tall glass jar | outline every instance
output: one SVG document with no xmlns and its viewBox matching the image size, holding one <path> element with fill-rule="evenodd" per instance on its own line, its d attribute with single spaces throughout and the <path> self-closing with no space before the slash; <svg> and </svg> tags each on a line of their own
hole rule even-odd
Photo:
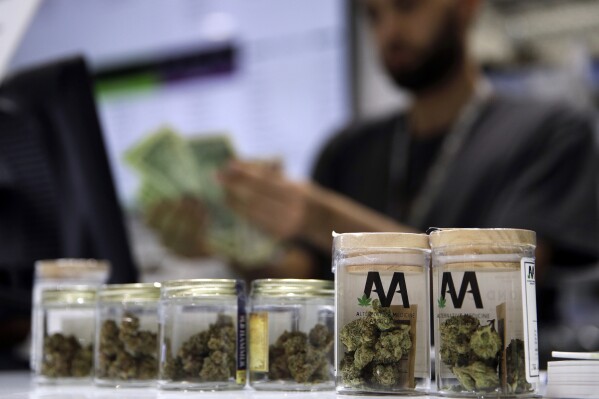
<svg viewBox="0 0 599 399">
<path fill-rule="evenodd" d="M 96 320 L 95 355 L 95 385 L 116 387 L 129 386 L 150 386 L 156 383 L 158 376 L 158 305 L 160 297 L 160 283 L 140 283 L 138 284 L 126 284 L 104 285 L 98 292 Z"/>
<path fill-rule="evenodd" d="M 205 390 L 207 391 L 241 389 L 245 386 L 246 376 L 246 332 L 245 295 L 243 282 L 229 279 L 198 279 L 169 281 L 162 284 L 159 313 L 160 321 L 160 357 L 159 388 L 166 389 Z"/>
<path fill-rule="evenodd" d="M 280 279 L 265 279 L 253 281 L 251 292 L 251 311 L 249 317 L 249 383 L 255 390 L 272 390 L 305 391 L 334 389 L 333 359 L 334 335 L 334 287 L 332 281 L 320 280 Z"/>
<path fill-rule="evenodd" d="M 74 287 L 42 290 L 40 297 L 40 304 L 42 319 L 34 335 L 34 339 L 36 350 L 39 355 L 34 368 L 37 383 L 52 384 L 75 383 L 91 381 L 93 365 L 93 346 L 95 330 L 95 309 L 96 289 L 86 286 L 72 286 Z"/>
<path fill-rule="evenodd" d="M 35 268 L 33 292 L 33 299 L 31 327 L 32 331 L 37 331 L 41 326 L 43 316 L 41 309 L 41 292 L 46 289 L 74 286 L 75 285 L 87 285 L 91 287 L 98 287 L 106 282 L 110 273 L 110 265 L 109 261 L 90 259 L 58 259 L 54 260 L 40 260 L 35 263 Z M 30 364 L 33 371 L 38 361 L 35 342 L 32 338 L 32 344 L 30 352 Z"/>
<path fill-rule="evenodd" d="M 427 236 L 423 234 L 393 233 L 354 233 L 335 235 L 333 247 L 333 270 L 335 274 L 336 343 L 335 350 L 337 391 L 344 393 L 396 393 L 408 395 L 425 394 L 430 387 L 430 343 L 429 274 L 430 250 Z"/>
<path fill-rule="evenodd" d="M 450 396 L 530 396 L 537 392 L 539 370 L 537 342 L 535 285 L 535 257 L 536 236 L 533 231 L 510 229 L 448 229 L 431 232 L 430 239 L 433 251 L 435 338 L 437 354 L 436 359 L 436 372 L 437 388 L 440 394 Z"/>
</svg>

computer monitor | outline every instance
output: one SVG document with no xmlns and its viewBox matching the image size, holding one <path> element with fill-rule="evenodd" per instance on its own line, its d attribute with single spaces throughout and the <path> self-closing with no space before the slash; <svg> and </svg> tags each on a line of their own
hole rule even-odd
<svg viewBox="0 0 599 399">
<path fill-rule="evenodd" d="M 34 262 L 39 259 L 58 258 L 97 258 L 109 260 L 112 265 L 109 283 L 134 282 L 137 278 L 137 271 L 132 259 L 122 213 L 117 199 L 95 106 L 90 76 L 84 59 L 78 57 L 63 60 L 21 72 L 7 78 L 0 86 L 0 301 L 0 308 L 29 311 L 31 282 Z"/>
</svg>

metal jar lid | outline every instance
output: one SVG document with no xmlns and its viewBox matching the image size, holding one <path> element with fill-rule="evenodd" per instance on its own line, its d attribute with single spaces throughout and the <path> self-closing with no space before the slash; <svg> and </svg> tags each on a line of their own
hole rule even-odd
<svg viewBox="0 0 599 399">
<path fill-rule="evenodd" d="M 243 282 L 233 279 L 187 279 L 183 280 L 174 280 L 163 282 L 161 289 L 161 298 L 187 298 L 200 297 L 223 296 L 236 296 L 243 291 Z"/>
<path fill-rule="evenodd" d="M 95 306 L 96 298 L 96 288 L 85 285 L 79 285 L 77 286 L 71 286 L 63 288 L 57 288 L 44 290 L 41 296 L 42 304 L 45 305 L 59 306 L 63 305 L 70 306 Z"/>
<path fill-rule="evenodd" d="M 105 285 L 100 288 L 97 293 L 98 301 L 101 302 L 157 302 L 160 298 L 160 293 L 161 283 L 135 283 L 133 284 L 115 284 Z"/>
<path fill-rule="evenodd" d="M 334 286 L 333 281 L 326 280 L 306 279 L 260 279 L 252 281 L 251 292 L 252 297 L 264 296 L 271 297 L 334 297 Z"/>
</svg>

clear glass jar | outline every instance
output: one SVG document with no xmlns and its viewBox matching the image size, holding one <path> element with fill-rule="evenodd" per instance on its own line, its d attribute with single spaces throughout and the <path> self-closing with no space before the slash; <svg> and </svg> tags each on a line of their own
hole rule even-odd
<svg viewBox="0 0 599 399">
<path fill-rule="evenodd" d="M 427 235 L 402 233 L 353 233 L 336 235 L 333 244 L 333 270 L 335 274 L 336 343 L 335 350 L 337 392 L 345 393 L 395 393 L 407 395 L 426 394 L 430 387 L 430 340 L 429 275 L 430 249 Z"/>
<path fill-rule="evenodd" d="M 41 326 L 43 315 L 41 308 L 41 293 L 43 290 L 80 285 L 86 285 L 92 287 L 98 287 L 107 282 L 110 272 L 110 264 L 108 261 L 91 259 L 57 259 L 55 260 L 40 260 L 35 263 L 35 269 L 33 289 L 32 314 L 31 327 L 32 331 L 37 331 Z M 30 353 L 30 364 L 33 371 L 38 362 L 35 341 L 33 338 Z"/>
<path fill-rule="evenodd" d="M 97 299 L 95 350 L 95 385 L 116 387 L 129 386 L 151 386 L 156 383 L 158 376 L 158 305 L 160 297 L 160 283 L 141 283 L 139 284 L 123 284 L 107 285 L 98 290 Z"/>
<path fill-rule="evenodd" d="M 170 281 L 162 283 L 159 312 L 160 324 L 160 355 L 159 388 L 166 389 L 203 390 L 207 391 L 241 389 L 246 385 L 246 325 L 244 284 L 240 281 L 225 279 L 197 279 Z"/>
<path fill-rule="evenodd" d="M 437 354 L 435 367 L 438 393 L 448 396 L 531 396 L 537 392 L 539 369 L 537 343 L 534 252 L 536 244 L 536 235 L 533 231 L 509 229 L 448 229 L 431 232 L 430 239 L 433 252 L 435 336 Z"/>
<path fill-rule="evenodd" d="M 307 391 L 334 389 L 333 351 L 334 343 L 334 286 L 332 281 L 321 280 L 279 279 L 265 279 L 253 281 L 251 292 L 251 310 L 249 316 L 249 383 L 255 390 Z"/>
<path fill-rule="evenodd" d="M 36 376 L 36 382 L 44 384 L 56 384 L 86 382 L 91 381 L 93 366 L 93 346 L 95 330 L 95 309 L 96 289 L 88 286 L 74 286 L 66 288 L 42 290 L 41 294 L 40 303 L 42 319 L 34 335 L 36 350 L 39 354 L 34 369 Z"/>
</svg>

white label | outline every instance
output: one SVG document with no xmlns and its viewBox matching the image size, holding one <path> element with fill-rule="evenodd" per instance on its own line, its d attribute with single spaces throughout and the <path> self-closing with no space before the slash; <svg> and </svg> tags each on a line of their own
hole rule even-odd
<svg viewBox="0 0 599 399">
<path fill-rule="evenodd" d="M 523 312 L 524 330 L 524 342 L 525 356 L 526 378 L 528 383 L 538 383 L 539 371 L 538 344 L 537 321 L 536 296 L 535 275 L 535 258 L 522 258 L 521 263 Z"/>
</svg>

